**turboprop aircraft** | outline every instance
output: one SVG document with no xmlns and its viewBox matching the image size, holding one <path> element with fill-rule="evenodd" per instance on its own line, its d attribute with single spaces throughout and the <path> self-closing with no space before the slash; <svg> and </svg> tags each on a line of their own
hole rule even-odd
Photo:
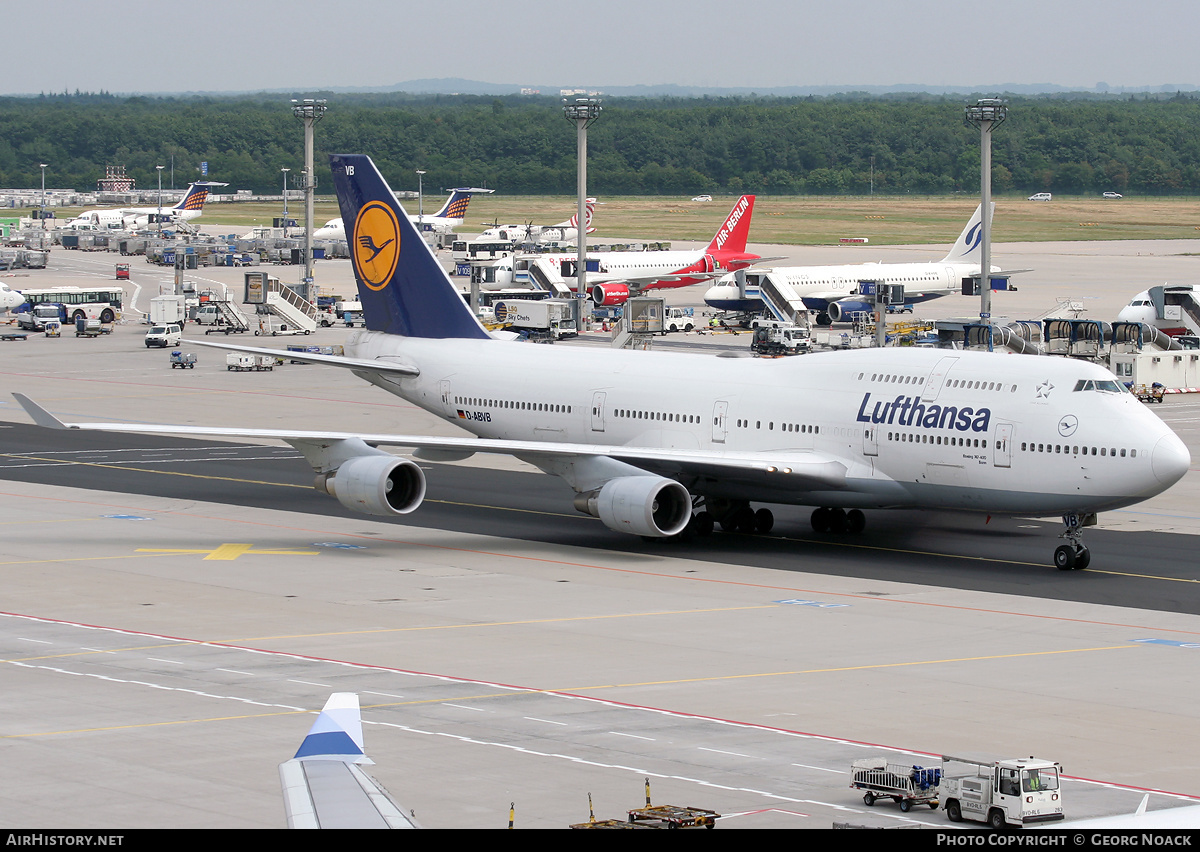
<svg viewBox="0 0 1200 852">
<path fill-rule="evenodd" d="M 714 523 L 745 532 L 770 532 L 775 518 L 765 504 L 812 506 L 811 524 L 819 532 L 857 533 L 865 526 L 864 510 L 898 508 L 947 509 L 1020 516 L 1063 515 L 1066 528 L 1052 560 L 1059 569 L 1085 568 L 1091 559 L 1081 534 L 1098 512 L 1138 503 L 1169 488 L 1186 473 L 1191 458 L 1184 443 L 1101 366 L 1072 359 L 916 348 L 859 349 L 784 359 L 734 359 L 698 354 L 535 346 L 495 339 L 479 324 L 367 155 L 331 155 L 331 165 L 343 219 L 352 225 L 352 261 L 366 325 L 347 338 L 344 356 L 287 352 L 288 358 L 337 366 L 465 429 L 462 437 L 119 423 L 66 423 L 20 394 L 16 398 L 39 425 L 56 428 L 280 439 L 299 449 L 317 474 L 316 487 L 352 510 L 379 516 L 401 516 L 417 510 L 426 495 L 426 477 L 418 461 L 455 461 L 479 452 L 512 455 L 566 481 L 575 491 L 574 507 L 613 530 L 652 539 L 711 532 Z M 213 348 L 278 355 L 276 350 L 212 343 Z M 394 456 L 381 446 L 413 447 L 416 460 Z"/>
</svg>

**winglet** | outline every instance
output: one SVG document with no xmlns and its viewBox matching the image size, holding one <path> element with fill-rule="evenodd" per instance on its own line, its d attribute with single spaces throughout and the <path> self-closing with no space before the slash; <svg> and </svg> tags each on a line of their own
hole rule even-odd
<svg viewBox="0 0 1200 852">
<path fill-rule="evenodd" d="M 38 425 L 46 428 L 57 429 L 67 429 L 72 428 L 24 395 L 20 393 L 14 393 L 13 396 L 34 421 Z"/>
<path fill-rule="evenodd" d="M 330 697 L 294 757 L 299 760 L 340 760 L 347 763 L 366 764 L 374 763 L 364 753 L 360 709 L 357 693 L 334 693 Z"/>
</svg>

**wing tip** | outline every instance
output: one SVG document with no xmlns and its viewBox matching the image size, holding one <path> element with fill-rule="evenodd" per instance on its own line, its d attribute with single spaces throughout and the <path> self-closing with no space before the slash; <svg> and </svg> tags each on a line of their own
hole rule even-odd
<svg viewBox="0 0 1200 852">
<path fill-rule="evenodd" d="M 45 409 L 23 394 L 14 392 L 13 396 L 16 400 L 37 425 L 45 428 L 58 429 L 66 429 L 71 428 Z"/>
</svg>

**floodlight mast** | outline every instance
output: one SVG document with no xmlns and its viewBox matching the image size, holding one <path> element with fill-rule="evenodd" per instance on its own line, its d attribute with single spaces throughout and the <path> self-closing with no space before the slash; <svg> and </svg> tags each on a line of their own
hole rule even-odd
<svg viewBox="0 0 1200 852">
<path fill-rule="evenodd" d="M 979 283 L 980 289 L 980 319 L 982 323 L 991 325 L 991 214 L 991 131 L 1005 121 L 1007 114 L 1007 107 L 1001 99 L 985 98 L 965 108 L 964 124 L 979 128 L 981 135 L 981 246 Z"/>
<path fill-rule="evenodd" d="M 602 110 L 600 98 L 577 98 L 573 102 L 563 98 L 564 116 L 570 121 L 575 121 L 577 129 L 577 233 L 578 249 L 576 274 L 577 294 L 572 311 L 577 330 L 582 331 L 582 304 L 586 294 L 586 216 L 585 209 L 587 193 L 587 129 L 598 117 Z"/>
<path fill-rule="evenodd" d="M 305 193 L 306 222 L 305 229 L 305 288 L 304 297 L 316 301 L 311 289 L 313 282 L 312 236 L 314 227 L 314 194 L 317 183 L 314 172 L 313 133 L 314 124 L 322 119 L 327 109 L 327 101 L 323 99 L 305 99 L 301 101 L 292 99 L 292 114 L 303 122 L 305 130 L 305 168 L 301 176 L 302 187 Z"/>
</svg>

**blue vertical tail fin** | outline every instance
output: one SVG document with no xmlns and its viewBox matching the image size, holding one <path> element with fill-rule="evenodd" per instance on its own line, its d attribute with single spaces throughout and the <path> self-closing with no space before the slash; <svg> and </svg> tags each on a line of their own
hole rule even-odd
<svg viewBox="0 0 1200 852">
<path fill-rule="evenodd" d="M 201 211 L 206 201 L 209 194 L 209 184 L 205 182 L 198 182 L 190 185 L 187 193 L 183 199 L 172 209 L 177 212 L 192 211 Z"/>
<path fill-rule="evenodd" d="M 979 249 L 982 239 L 982 204 L 980 204 L 959 236 L 956 242 L 942 262 L 947 263 L 954 262 L 963 263 L 978 262 L 981 256 Z M 994 212 L 995 203 L 993 202 L 989 211 L 989 223 Z"/>
<path fill-rule="evenodd" d="M 471 188 L 456 188 L 451 190 L 451 194 L 442 207 L 437 212 L 433 214 L 433 218 L 463 219 L 472 196 Z"/>
<path fill-rule="evenodd" d="M 409 337 L 489 339 L 489 335 L 477 321 L 370 158 L 365 155 L 338 155 L 330 155 L 331 168 L 367 329 Z"/>
</svg>

